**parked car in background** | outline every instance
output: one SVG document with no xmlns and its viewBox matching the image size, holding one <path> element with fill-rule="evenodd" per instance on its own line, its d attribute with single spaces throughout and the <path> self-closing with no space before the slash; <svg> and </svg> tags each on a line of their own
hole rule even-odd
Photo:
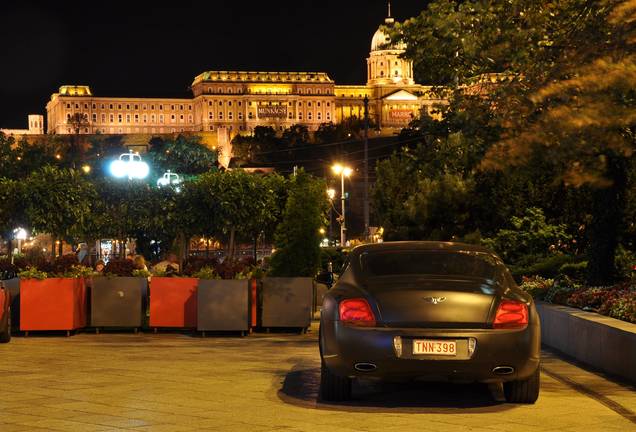
<svg viewBox="0 0 636 432">
<path fill-rule="evenodd" d="M 351 251 L 338 282 L 324 295 L 319 338 L 321 361 L 320 395 L 323 400 L 338 401 L 350 399 L 353 379 L 364 378 L 392 381 L 420 380 L 464 382 L 502 383 L 507 401 L 517 403 L 534 403 L 539 395 L 540 329 L 539 319 L 531 296 L 518 288 L 510 273 L 498 256 L 484 248 L 460 243 L 428 242 L 389 242 L 360 246 Z"/>
<path fill-rule="evenodd" d="M 0 280 L 0 343 L 8 343 L 11 338 L 11 330 L 10 307 L 10 295 L 8 290 L 4 286 Z"/>
</svg>

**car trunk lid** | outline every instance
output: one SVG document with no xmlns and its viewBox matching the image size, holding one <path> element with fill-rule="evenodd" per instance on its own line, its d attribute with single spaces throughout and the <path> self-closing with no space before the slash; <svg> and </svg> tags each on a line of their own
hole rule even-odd
<svg viewBox="0 0 636 432">
<path fill-rule="evenodd" d="M 435 278 L 421 278 L 410 276 L 406 277 L 377 278 L 367 281 L 366 289 L 376 301 L 379 311 L 378 324 L 390 327 L 455 328 L 488 328 L 492 308 L 501 288 L 498 284 L 490 280 L 479 278 L 453 277 Z"/>
</svg>

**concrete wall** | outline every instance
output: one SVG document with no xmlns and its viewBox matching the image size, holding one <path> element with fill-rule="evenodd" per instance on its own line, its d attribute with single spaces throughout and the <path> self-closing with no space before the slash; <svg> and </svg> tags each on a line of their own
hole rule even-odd
<svg viewBox="0 0 636 432">
<path fill-rule="evenodd" d="M 636 383 L 636 325 L 594 313 L 586 312 L 576 309 L 537 301 L 537 309 L 541 319 L 542 343 L 576 359 L 581 362 L 607 373 L 627 380 Z"/>
</svg>

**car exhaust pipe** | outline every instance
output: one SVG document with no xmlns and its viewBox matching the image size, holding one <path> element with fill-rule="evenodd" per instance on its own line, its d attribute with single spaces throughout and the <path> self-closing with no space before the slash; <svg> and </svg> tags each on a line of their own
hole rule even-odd
<svg viewBox="0 0 636 432">
<path fill-rule="evenodd" d="M 509 366 L 498 366 L 494 368 L 493 368 L 492 372 L 497 375 L 509 375 L 513 373 L 514 373 L 514 368 Z"/>
<path fill-rule="evenodd" d="M 364 372 L 371 372 L 377 369 L 376 365 L 372 363 L 357 363 L 353 366 L 357 371 Z"/>
</svg>

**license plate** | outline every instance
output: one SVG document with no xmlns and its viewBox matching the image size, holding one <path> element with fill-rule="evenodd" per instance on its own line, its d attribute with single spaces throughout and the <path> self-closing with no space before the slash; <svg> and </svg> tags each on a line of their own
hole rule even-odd
<svg viewBox="0 0 636 432">
<path fill-rule="evenodd" d="M 413 340 L 413 355 L 420 355 L 424 354 L 429 355 L 452 356 L 456 356 L 457 352 L 456 341 L 432 340 Z"/>
</svg>

